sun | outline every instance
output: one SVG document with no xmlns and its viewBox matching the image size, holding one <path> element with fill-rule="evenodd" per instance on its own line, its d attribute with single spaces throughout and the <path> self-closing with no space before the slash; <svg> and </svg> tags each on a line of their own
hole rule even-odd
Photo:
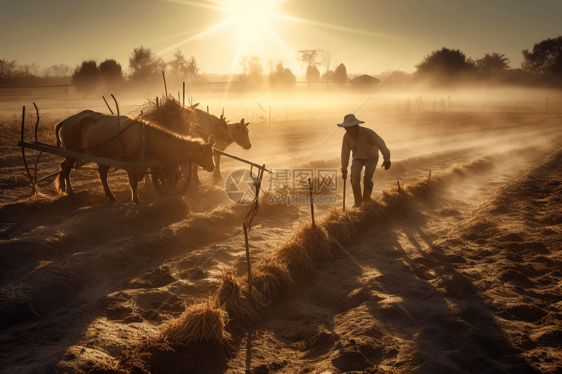
<svg viewBox="0 0 562 374">
<path fill-rule="evenodd" d="M 224 10 L 229 14 L 229 23 L 236 31 L 239 44 L 239 48 L 246 49 L 250 48 L 256 45 L 265 35 L 269 33 L 269 26 L 276 13 L 275 8 L 279 1 L 263 0 L 233 0 L 223 3 Z"/>
</svg>

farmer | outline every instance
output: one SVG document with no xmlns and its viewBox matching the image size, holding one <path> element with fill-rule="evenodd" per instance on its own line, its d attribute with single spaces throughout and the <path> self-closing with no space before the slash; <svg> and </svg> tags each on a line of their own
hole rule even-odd
<svg viewBox="0 0 562 374">
<path fill-rule="evenodd" d="M 382 138 L 375 131 L 358 125 L 366 122 L 357 119 L 354 114 L 349 114 L 344 117 L 344 122 L 337 125 L 346 129 L 346 133 L 343 138 L 341 158 L 342 170 L 342 176 L 345 181 L 347 178 L 347 170 L 351 150 L 352 155 L 351 174 L 351 182 L 355 203 L 354 207 L 360 207 L 363 201 L 370 200 L 373 187 L 373 177 L 379 158 L 378 151 L 382 153 L 384 160 L 383 165 L 387 171 L 391 165 L 390 152 Z M 361 191 L 360 178 L 363 167 L 365 167 L 364 182 L 364 190 L 362 195 Z"/>
</svg>

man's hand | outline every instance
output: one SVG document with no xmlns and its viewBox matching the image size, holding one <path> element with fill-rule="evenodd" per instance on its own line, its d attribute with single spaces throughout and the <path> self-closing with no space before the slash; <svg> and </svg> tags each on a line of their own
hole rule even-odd
<svg viewBox="0 0 562 374">
<path fill-rule="evenodd" d="M 382 168 L 384 165 L 386 171 L 387 170 L 391 167 L 391 161 L 389 160 L 384 160 L 381 166 Z"/>
<path fill-rule="evenodd" d="M 343 169 L 341 170 L 342 174 L 342 179 L 345 180 L 347 179 L 347 169 Z"/>
</svg>

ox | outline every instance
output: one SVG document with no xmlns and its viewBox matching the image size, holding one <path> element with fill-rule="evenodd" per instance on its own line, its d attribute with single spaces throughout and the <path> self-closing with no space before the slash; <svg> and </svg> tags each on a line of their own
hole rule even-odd
<svg viewBox="0 0 562 374">
<path fill-rule="evenodd" d="M 220 118 L 199 109 L 194 109 L 199 123 L 195 128 L 195 133 L 203 138 L 213 135 L 216 140 L 215 148 L 219 150 L 223 151 L 231 144 L 235 142 L 246 150 L 251 148 L 248 126 L 251 123 L 245 123 L 243 118 L 239 123 L 228 123 L 222 114 Z M 220 160 L 221 154 L 215 151 L 214 156 L 215 168 L 213 178 L 215 184 L 219 183 L 223 179 L 220 170 Z M 200 182 L 197 171 L 198 167 L 195 167 L 193 173 L 193 179 L 195 183 L 200 184 Z"/>
<path fill-rule="evenodd" d="M 163 167 L 179 165 L 188 161 L 192 162 L 202 167 L 209 172 L 214 171 L 213 154 L 214 137 L 210 136 L 206 142 L 200 139 L 180 135 L 153 124 L 131 119 L 125 116 L 119 116 L 120 128 L 121 160 L 129 162 L 139 161 L 143 151 L 143 124 L 145 128 L 145 147 L 146 157 L 157 160 Z M 55 131 L 58 147 L 62 143 L 63 148 L 89 155 L 106 158 L 115 158 L 117 151 L 117 117 L 107 115 L 89 110 L 85 110 L 62 121 L 56 126 Z M 75 195 L 70 182 L 70 172 L 78 160 L 73 158 L 66 158 L 61 164 L 61 171 L 54 182 L 59 193 L 67 192 L 70 197 Z M 134 171 L 127 171 L 134 205 L 141 202 L 137 194 L 137 182 L 142 179 L 142 174 Z M 106 196 L 110 200 L 116 200 L 108 185 L 107 179 L 110 166 L 99 164 L 98 171 Z"/>
</svg>

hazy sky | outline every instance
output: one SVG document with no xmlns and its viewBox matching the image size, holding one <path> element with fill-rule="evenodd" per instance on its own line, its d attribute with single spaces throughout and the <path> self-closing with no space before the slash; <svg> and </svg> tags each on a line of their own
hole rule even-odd
<svg viewBox="0 0 562 374">
<path fill-rule="evenodd" d="M 17 60 L 20 64 L 39 63 L 42 68 L 61 63 L 74 67 L 86 59 L 104 60 L 114 58 L 128 70 L 128 57 L 134 48 L 143 45 L 169 60 L 177 47 L 187 56 L 195 56 L 207 73 L 240 73 L 240 56 L 251 54 L 266 59 L 282 60 L 298 75 L 303 74 L 295 59 L 297 50 L 319 48 L 330 52 L 335 62 L 345 64 L 349 73 L 375 74 L 395 69 L 414 53 L 414 57 L 404 66 L 403 71 L 412 72 L 425 55 L 444 46 L 462 50 L 467 56 L 477 59 L 490 52 L 506 53 L 513 67 L 520 67 L 522 49 L 530 49 L 540 40 L 562 34 L 562 0 L 464 0 L 298 0 L 280 1 L 254 0 L 192 1 L 174 0 L 0 0 L 0 59 Z"/>
</svg>

